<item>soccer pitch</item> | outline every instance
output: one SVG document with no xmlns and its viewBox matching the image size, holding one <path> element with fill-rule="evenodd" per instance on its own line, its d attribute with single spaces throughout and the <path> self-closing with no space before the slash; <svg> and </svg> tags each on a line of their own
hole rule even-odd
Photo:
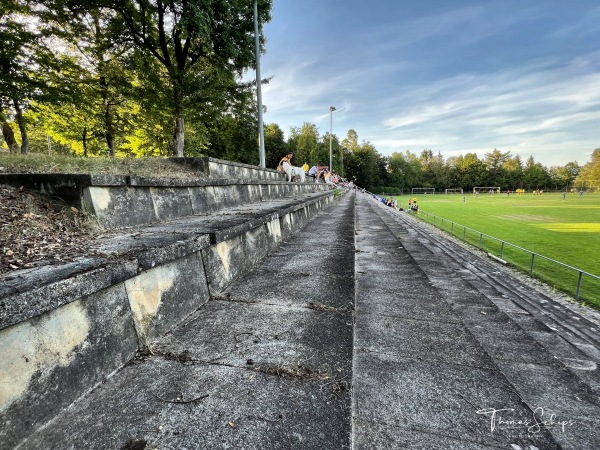
<svg viewBox="0 0 600 450">
<path fill-rule="evenodd" d="M 463 228 L 469 228 L 600 277 L 600 193 L 585 193 L 581 196 L 577 193 L 545 193 L 536 197 L 530 192 L 522 195 L 510 194 L 458 194 L 413 195 L 397 196 L 398 204 L 406 210 L 409 198 L 417 198 L 420 211 L 419 218 L 435 225 L 485 251 L 502 257 L 511 264 L 529 273 L 531 269 L 531 254 L 506 245 L 502 248 L 502 243 Z M 575 296 L 579 276 L 578 272 L 565 268 L 539 257 L 534 257 L 534 275 L 555 287 Z M 584 274 L 582 278 L 580 298 L 600 310 L 600 282 Z M 440 218 L 444 218 L 443 226 Z"/>
</svg>

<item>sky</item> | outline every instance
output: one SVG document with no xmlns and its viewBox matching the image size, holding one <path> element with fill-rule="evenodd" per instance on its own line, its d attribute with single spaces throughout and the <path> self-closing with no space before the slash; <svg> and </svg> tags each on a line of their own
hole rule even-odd
<svg viewBox="0 0 600 450">
<path fill-rule="evenodd" d="M 481 157 L 495 148 L 526 160 L 530 156 L 547 167 L 560 166 L 575 160 L 581 165 L 590 161 L 591 152 L 600 144 L 600 1 L 581 0 L 274 0 L 271 22 L 264 25 L 267 52 L 261 58 L 261 78 L 272 78 L 262 89 L 263 104 L 267 109 L 263 123 L 277 123 L 289 138 L 290 127 L 300 127 L 306 122 L 316 124 L 321 135 L 329 132 L 331 118 L 333 132 L 341 141 L 350 129 L 356 130 L 360 142 L 369 140 L 383 156 L 408 150 L 419 155 L 426 148 L 447 158 L 473 152 Z M 330 118 L 330 105 L 337 109 Z"/>
</svg>

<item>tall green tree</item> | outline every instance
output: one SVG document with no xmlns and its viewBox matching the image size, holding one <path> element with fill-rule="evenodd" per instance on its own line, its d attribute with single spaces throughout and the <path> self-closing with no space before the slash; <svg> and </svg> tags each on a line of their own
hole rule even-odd
<svg viewBox="0 0 600 450">
<path fill-rule="evenodd" d="M 502 166 L 505 171 L 505 183 L 500 186 L 504 187 L 509 188 L 514 191 L 518 188 L 523 188 L 523 164 L 520 156 L 518 154 L 504 162 Z"/>
<path fill-rule="evenodd" d="M 285 140 L 284 132 L 277 124 L 273 123 L 264 125 L 265 147 L 265 162 L 267 168 L 276 168 L 278 163 L 288 150 L 287 149 L 288 145 Z"/>
<path fill-rule="evenodd" d="M 341 141 L 341 145 L 345 148 L 348 150 L 346 151 L 352 152 L 359 148 L 358 136 L 357 132 L 353 129 L 349 129 L 351 130 L 348 130 L 346 138 L 345 138 Z"/>
<path fill-rule="evenodd" d="M 583 166 L 580 171 L 575 181 L 578 186 L 583 186 L 586 182 L 588 186 L 593 183 L 598 187 L 600 184 L 600 148 L 596 148 L 592 153 L 590 161 Z"/>
<path fill-rule="evenodd" d="M 458 157 L 457 165 L 459 173 L 460 185 L 463 189 L 470 191 L 477 186 L 489 186 L 489 175 L 484 162 L 479 159 L 475 153 L 468 153 L 463 156 L 462 155 Z"/>
<path fill-rule="evenodd" d="M 575 162 L 571 162 L 563 166 L 554 166 L 549 168 L 550 181 L 553 185 L 553 189 L 560 190 L 565 189 L 574 181 L 578 174 L 580 170 L 579 165 Z"/>
<path fill-rule="evenodd" d="M 320 139 L 319 131 L 315 124 L 306 122 L 300 127 L 292 127 L 290 131 L 290 138 L 288 139 L 289 151 L 295 152 L 294 163 L 295 165 L 302 165 L 306 160 L 310 165 L 319 163 L 322 164 L 322 161 L 318 161 L 319 157 Z"/>
<path fill-rule="evenodd" d="M 533 157 L 534 156 L 530 156 L 526 162 L 525 167 L 523 171 L 524 183 L 527 189 L 543 189 L 549 185 L 550 181 L 549 173 L 547 168 L 540 163 L 536 163 Z"/>
<path fill-rule="evenodd" d="M 65 57 L 74 63 L 72 69 L 62 71 L 63 82 L 69 86 L 69 106 L 78 105 L 76 114 L 69 114 L 68 126 L 72 129 L 81 129 L 84 155 L 88 154 L 87 142 L 94 138 L 102 138 L 111 157 L 115 157 L 117 144 L 124 144 L 125 129 L 132 118 L 130 111 L 137 110 L 133 100 L 132 88 L 135 78 L 134 72 L 127 70 L 128 60 L 132 58 L 133 52 L 130 47 L 114 40 L 109 29 L 117 14 L 107 8 L 97 8 L 83 9 L 77 4 L 73 5 L 68 2 L 54 1 L 52 7 L 38 8 L 37 13 L 47 29 L 63 43 Z"/>
<path fill-rule="evenodd" d="M 111 9 L 118 13 L 119 19 L 112 22 L 111 31 L 123 41 L 135 45 L 144 55 L 158 62 L 160 69 L 158 73 L 170 95 L 169 101 L 173 119 L 173 153 L 182 157 L 184 152 L 186 111 L 194 98 L 213 98 L 217 103 L 224 102 L 230 92 L 234 92 L 241 74 L 255 64 L 254 39 L 253 2 L 241 0 L 132 0 L 117 2 L 111 0 L 85 0 L 84 4 Z M 259 0 L 260 48 L 264 51 L 264 37 L 262 33 L 262 24 L 270 20 L 272 0 Z"/>
<path fill-rule="evenodd" d="M 48 34 L 44 28 L 35 22 L 32 10 L 26 0 L 4 0 L 0 5 L 0 110 L 7 118 L 9 114 L 14 114 L 21 136 L 21 153 L 27 153 L 29 149 L 25 112 L 33 100 L 47 98 L 57 93 L 56 85 L 53 81 L 58 70 L 58 61 L 54 53 L 49 47 Z"/>
<path fill-rule="evenodd" d="M 506 184 L 504 164 L 511 159 L 511 151 L 503 152 L 495 148 L 492 152 L 489 152 L 484 155 L 484 162 L 487 168 L 489 175 L 489 179 L 488 184 L 501 186 Z"/>
</svg>

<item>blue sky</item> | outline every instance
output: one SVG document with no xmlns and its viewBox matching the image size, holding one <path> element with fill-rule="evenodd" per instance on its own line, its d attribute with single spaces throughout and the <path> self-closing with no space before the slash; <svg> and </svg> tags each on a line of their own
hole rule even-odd
<svg viewBox="0 0 600 450">
<path fill-rule="evenodd" d="M 600 2 L 583 0 L 370 0 L 274 0 L 272 21 L 264 26 L 267 52 L 261 59 L 261 76 L 273 78 L 263 89 L 263 103 L 267 108 L 264 123 L 277 123 L 289 137 L 290 127 L 314 122 L 322 135 L 330 130 L 329 106 L 334 105 L 333 132 L 342 140 L 349 129 L 354 129 L 361 140 L 371 141 L 382 155 L 408 150 L 418 154 L 425 148 L 441 153 L 445 158 L 473 152 L 481 156 L 495 148 L 517 154 L 525 160 L 530 156 L 548 167 L 576 161 L 580 164 L 588 163 L 592 151 L 600 145 Z"/>
</svg>

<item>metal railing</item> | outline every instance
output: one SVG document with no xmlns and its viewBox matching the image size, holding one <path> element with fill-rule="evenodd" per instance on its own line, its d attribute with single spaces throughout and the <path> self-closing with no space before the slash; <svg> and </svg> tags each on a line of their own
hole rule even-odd
<svg viewBox="0 0 600 450">
<path fill-rule="evenodd" d="M 533 277 L 537 277 L 547 282 L 559 285 L 559 288 L 572 294 L 574 292 L 577 301 L 581 295 L 584 276 L 590 278 L 593 284 L 597 283 L 596 289 L 590 288 L 590 291 L 598 291 L 598 299 L 600 299 L 600 277 L 585 271 L 508 242 L 455 222 L 425 211 L 420 210 L 417 217 L 450 234 L 474 246 L 473 239 L 469 240 L 468 234 L 475 237 L 476 246 L 481 250 L 487 251 L 493 257 L 510 263 L 529 272 L 529 276 Z M 541 260 L 554 265 L 566 270 L 577 273 L 577 282 L 575 290 L 563 287 L 563 283 L 551 277 L 547 272 L 553 273 L 551 269 L 546 271 L 540 270 L 534 272 L 535 264 Z M 528 262 L 525 266 L 521 261 L 524 259 L 511 255 L 507 258 L 505 253 L 509 253 L 509 249 L 528 255 L 527 258 Z M 499 246 L 498 257 L 488 250 L 494 250 L 493 246 L 489 245 L 484 249 L 484 239 Z M 590 292 L 590 296 L 596 297 Z M 458 232 L 454 231 L 458 228 Z M 462 237 L 460 232 L 462 229 Z"/>
</svg>

